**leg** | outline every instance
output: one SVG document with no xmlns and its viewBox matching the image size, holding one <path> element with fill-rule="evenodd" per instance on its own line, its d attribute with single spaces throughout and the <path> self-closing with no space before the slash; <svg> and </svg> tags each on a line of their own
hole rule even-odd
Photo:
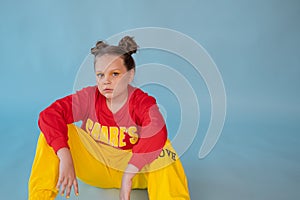
<svg viewBox="0 0 300 200">
<path fill-rule="evenodd" d="M 97 156 L 93 155 L 88 149 L 92 150 L 91 147 L 95 142 L 92 138 L 87 135 L 83 130 L 73 125 L 68 125 L 68 131 L 69 140 L 68 142 L 72 156 L 75 170 L 77 177 L 87 184 L 98 187 L 105 188 L 120 188 L 123 172 L 118 168 L 110 167 L 107 160 L 103 160 L 103 158 L 101 163 L 96 157 L 109 158 L 110 154 L 113 154 L 116 160 L 124 156 L 119 151 L 104 145 L 100 149 L 98 145 Z M 41 133 L 38 141 L 36 153 L 32 168 L 29 184 L 29 199 L 32 200 L 54 199 L 58 193 L 56 188 L 59 172 L 59 160 L 51 147 L 47 143 L 43 134 Z M 146 188 L 147 185 L 146 180 L 146 176 L 143 174 L 138 174 L 133 180 L 133 188 Z M 120 163 L 113 162 L 114 166 Z"/>
<path fill-rule="evenodd" d="M 190 200 L 187 180 L 181 163 L 177 155 L 170 142 L 168 140 L 159 158 L 149 165 L 143 168 L 141 172 L 136 175 L 133 180 L 132 187 L 138 189 L 148 188 L 148 193 L 150 200 Z M 78 148 L 80 149 L 84 149 L 87 153 L 78 152 L 73 154 L 84 157 L 78 158 L 77 164 L 80 160 L 84 160 L 90 153 L 93 165 L 84 165 L 80 164 L 79 166 L 82 170 L 76 168 L 76 172 L 79 178 L 85 182 L 91 185 L 103 188 L 120 188 L 121 179 L 123 175 L 123 171 L 126 167 L 129 160 L 132 155 L 132 152 L 121 151 L 109 146 L 96 143 L 93 139 L 82 130 L 77 128 L 81 133 L 79 135 L 81 143 L 85 145 L 84 148 Z M 72 148 L 72 140 L 70 140 L 70 148 Z M 95 174 L 100 175 L 95 180 Z M 94 172 L 90 172 L 91 166 Z M 77 146 L 74 145 L 75 151 Z M 86 172 L 81 174 L 80 171 Z M 88 176 L 88 179 L 83 177 Z M 92 180 L 87 180 L 92 177 Z M 73 158 L 76 162 L 77 159 Z M 104 174 L 101 174 L 103 170 Z"/>
<path fill-rule="evenodd" d="M 43 134 L 41 133 L 39 137 L 35 158 L 33 164 L 30 178 L 29 183 L 29 200 L 55 199 L 56 195 L 58 194 L 58 190 L 56 188 L 59 172 L 59 160 L 57 156 L 51 147 L 47 143 Z M 69 138 L 68 142 L 72 156 L 73 161 L 76 174 L 80 179 L 86 183 L 91 185 L 105 188 L 112 187 L 116 187 L 111 176 L 120 176 L 118 172 L 111 173 L 110 169 L 101 163 L 96 160 L 86 149 L 81 142 L 78 134 L 79 128 L 78 131 L 74 125 L 68 125 L 68 134 Z"/>
<path fill-rule="evenodd" d="M 68 129 L 70 133 L 76 133 L 75 136 L 69 137 L 69 143 L 77 177 L 84 182 L 92 186 L 103 188 L 120 188 L 124 169 L 125 169 L 130 158 L 132 154 L 130 151 L 124 151 L 102 144 L 96 142 L 83 130 L 73 125 L 69 125 Z M 146 178 L 145 174 L 139 174 L 133 178 L 133 188 L 146 188 L 147 186 Z"/>
<path fill-rule="evenodd" d="M 148 182 L 148 191 L 149 199 L 152 200 L 162 199 L 167 200 L 190 200 L 189 192 L 188 188 L 188 184 L 184 170 L 180 161 L 171 145 L 169 141 L 168 141 L 165 146 L 159 158 L 152 163 L 149 167 Z"/>
<path fill-rule="evenodd" d="M 50 200 L 48 199 L 54 200 L 58 192 L 56 188 L 56 184 L 58 179 L 59 161 L 53 150 L 47 143 L 45 139 L 43 134 L 40 134 L 37 145 L 36 153 L 31 172 L 31 175 L 29 181 L 29 200 Z"/>
</svg>

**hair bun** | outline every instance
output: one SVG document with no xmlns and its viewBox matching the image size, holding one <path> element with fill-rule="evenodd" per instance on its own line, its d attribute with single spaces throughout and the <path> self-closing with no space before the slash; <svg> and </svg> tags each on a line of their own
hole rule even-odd
<svg viewBox="0 0 300 200">
<path fill-rule="evenodd" d="M 97 55 L 100 50 L 108 46 L 108 44 L 107 44 L 103 41 L 98 41 L 95 46 L 96 47 L 91 48 L 91 52 L 93 55 Z"/>
<path fill-rule="evenodd" d="M 136 53 L 137 50 L 139 46 L 137 44 L 134 40 L 133 37 L 127 36 L 126 36 L 122 38 L 119 43 L 119 47 L 120 47 L 126 51 L 127 53 L 131 54 Z"/>
</svg>

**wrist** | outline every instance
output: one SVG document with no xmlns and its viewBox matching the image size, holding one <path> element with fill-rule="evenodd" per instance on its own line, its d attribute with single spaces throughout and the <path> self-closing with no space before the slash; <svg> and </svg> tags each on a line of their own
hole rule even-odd
<svg viewBox="0 0 300 200">
<path fill-rule="evenodd" d="M 139 169 L 133 165 L 132 164 L 128 164 L 127 168 L 126 169 L 123 174 L 123 180 L 126 181 L 131 181 L 132 179 L 136 174 L 137 172 L 138 174 Z"/>
<path fill-rule="evenodd" d="M 135 174 L 127 172 L 124 172 L 122 179 L 125 181 L 131 181 L 135 175 Z"/>
<path fill-rule="evenodd" d="M 64 148 L 60 148 L 57 152 L 57 155 L 60 160 L 62 160 L 66 158 L 66 157 L 70 157 L 70 150 L 66 147 L 62 147 Z"/>
</svg>

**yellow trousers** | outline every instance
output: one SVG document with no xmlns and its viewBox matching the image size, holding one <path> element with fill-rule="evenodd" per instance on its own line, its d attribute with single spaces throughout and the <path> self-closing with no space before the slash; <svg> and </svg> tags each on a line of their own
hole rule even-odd
<svg viewBox="0 0 300 200">
<path fill-rule="evenodd" d="M 83 130 L 72 124 L 68 126 L 68 134 L 69 138 L 68 142 L 73 160 L 76 176 L 82 181 L 92 186 L 103 188 L 120 188 L 123 172 L 132 154 L 130 150 L 120 150 L 103 144 L 99 144 L 94 140 Z M 180 161 L 168 140 L 160 155 L 157 159 L 150 164 L 145 166 L 133 179 L 132 184 L 132 189 L 143 189 L 147 188 L 148 194 L 150 200 L 190 200 L 189 196 L 188 185 L 184 171 Z M 56 185 L 58 180 L 59 170 L 59 159 L 51 147 L 47 143 L 42 132 L 39 137 L 34 161 L 29 182 L 29 200 L 54 200 L 58 192 Z"/>
</svg>

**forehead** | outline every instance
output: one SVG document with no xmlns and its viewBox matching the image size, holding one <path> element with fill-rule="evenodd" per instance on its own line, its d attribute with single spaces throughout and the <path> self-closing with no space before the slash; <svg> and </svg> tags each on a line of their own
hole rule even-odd
<svg viewBox="0 0 300 200">
<path fill-rule="evenodd" d="M 104 54 L 106 55 L 104 55 L 100 57 L 96 57 L 95 60 L 95 71 L 99 71 L 103 72 L 110 69 L 115 69 L 126 70 L 126 66 L 125 68 L 123 60 L 120 56 L 114 55 Z"/>
</svg>

